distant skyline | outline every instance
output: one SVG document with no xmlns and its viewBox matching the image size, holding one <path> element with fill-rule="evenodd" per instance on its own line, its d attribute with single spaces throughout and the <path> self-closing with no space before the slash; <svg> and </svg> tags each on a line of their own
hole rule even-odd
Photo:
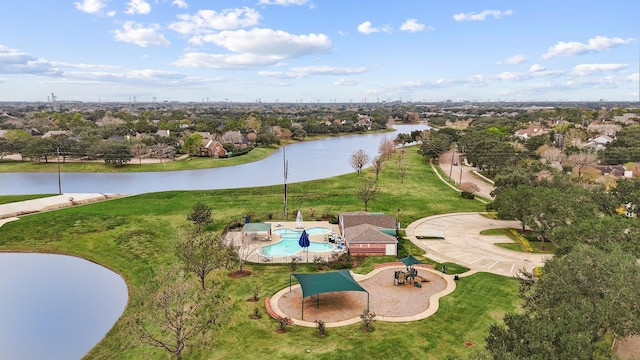
<svg viewBox="0 0 640 360">
<path fill-rule="evenodd" d="M 328 0 L 68 0 L 58 1 L 20 0 L 1 5 L 3 20 L 0 24 L 0 101 L 46 101 L 53 92 L 59 101 L 124 102 L 134 98 L 139 102 L 166 101 L 303 102 L 460 101 L 639 101 L 640 33 L 636 20 L 640 5 L 637 0 L 603 1 L 526 1 Z"/>
</svg>

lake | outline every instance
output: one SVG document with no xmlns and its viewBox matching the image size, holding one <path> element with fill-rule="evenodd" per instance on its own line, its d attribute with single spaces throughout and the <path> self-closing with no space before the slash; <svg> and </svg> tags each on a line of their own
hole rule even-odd
<svg viewBox="0 0 640 360">
<path fill-rule="evenodd" d="M 209 169 L 163 172 L 129 173 L 61 173 L 62 192 L 67 193 L 116 193 L 131 194 L 175 190 L 198 190 L 240 188 L 284 184 L 284 151 L 288 165 L 288 183 L 292 183 L 331 177 L 345 174 L 355 171 L 350 164 L 350 157 L 356 150 L 363 149 L 372 159 L 379 153 L 378 148 L 383 140 L 392 140 L 400 133 L 410 133 L 411 131 L 429 129 L 428 125 L 396 125 L 394 132 L 370 134 L 351 135 L 297 143 L 279 149 L 270 156 L 260 161 L 234 166 Z M 58 193 L 58 184 L 57 173 L 0 173 L 0 195 Z"/>
<path fill-rule="evenodd" d="M 98 343 L 111 328 L 124 311 L 128 300 L 128 291 L 124 280 L 117 274 L 97 264 L 71 256 L 46 254 L 0 253 L 0 358 L 15 360 L 31 360 L 38 359 L 59 360 L 80 359 Z"/>
</svg>

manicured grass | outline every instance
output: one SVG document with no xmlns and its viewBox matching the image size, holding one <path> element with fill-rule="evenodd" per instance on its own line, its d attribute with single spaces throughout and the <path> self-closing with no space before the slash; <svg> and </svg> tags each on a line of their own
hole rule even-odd
<svg viewBox="0 0 640 360">
<path fill-rule="evenodd" d="M 554 254 L 557 249 L 555 245 L 548 241 L 543 243 L 538 240 L 536 234 L 530 231 L 516 230 L 527 239 L 533 250 L 533 253 L 537 253 Z M 503 235 L 513 240 L 516 243 L 496 243 L 495 245 L 509 250 L 526 252 L 526 250 L 508 229 L 488 229 L 480 232 L 483 235 Z"/>
<path fill-rule="evenodd" d="M 136 315 L 145 313 L 145 307 L 140 305 L 146 297 L 145 290 L 152 281 L 154 270 L 160 266 L 177 262 L 174 249 L 180 227 L 190 226 L 185 218 L 197 200 L 212 206 L 214 222 L 206 230 L 219 232 L 231 219 L 243 219 L 248 212 L 254 212 L 254 220 L 264 220 L 282 213 L 283 186 L 242 189 L 151 193 L 27 216 L 18 221 L 8 223 L 0 228 L 0 251 L 22 251 L 70 254 L 82 257 L 103 265 L 121 274 L 129 286 L 130 302 L 121 319 L 86 358 L 167 359 L 164 351 L 140 345 L 126 324 Z M 266 315 L 263 300 L 289 284 L 288 265 L 255 264 L 248 267 L 254 275 L 239 279 L 229 278 L 227 270 L 219 270 L 209 276 L 208 281 L 218 281 L 231 300 L 229 317 L 219 329 L 206 335 L 208 340 L 204 346 L 189 348 L 184 356 L 196 359 L 257 359 L 270 358 L 293 359 L 305 356 L 321 359 L 440 358 L 455 354 L 466 355 L 481 348 L 490 323 L 501 319 L 503 313 L 517 309 L 517 282 L 512 279 L 489 274 L 477 274 L 460 280 L 454 293 L 442 299 L 439 311 L 433 316 L 422 321 L 406 323 L 375 323 L 375 332 L 363 333 L 358 325 L 329 329 L 327 338 L 316 338 L 314 329 L 293 326 L 284 334 L 276 333 L 278 323 Z M 406 224 L 423 217 L 443 213 L 484 210 L 480 202 L 461 199 L 458 193 L 440 183 L 428 165 L 424 165 L 413 148 L 404 156 L 409 171 L 403 183 L 399 177 L 396 158 L 389 160 L 379 179 L 380 193 L 377 199 L 369 204 L 369 210 L 395 215 L 400 208 L 402 223 Z M 353 193 L 361 180 L 355 173 L 329 179 L 289 185 L 289 199 L 301 199 L 304 219 L 320 218 L 324 214 L 363 210 L 363 205 Z M 378 262 L 395 260 L 391 257 L 368 258 L 355 272 L 367 274 Z M 257 303 L 246 302 L 256 284 L 261 287 L 261 301 Z M 253 321 L 248 317 L 257 305 L 264 318 Z M 459 265 L 446 263 L 448 273 L 465 271 Z M 300 264 L 298 272 L 317 271 L 313 265 Z M 410 243 L 402 245 L 410 253 L 421 254 L 420 250 Z M 464 341 L 476 343 L 476 348 L 466 348 Z M 362 176 L 372 176 L 372 170 L 368 169 Z"/>
<path fill-rule="evenodd" d="M 60 164 L 60 172 L 148 172 L 169 171 L 190 170 L 223 167 L 237 165 L 257 161 L 265 158 L 273 153 L 278 147 L 257 147 L 245 155 L 229 158 L 224 158 L 218 159 L 205 157 L 189 158 L 185 160 L 172 161 L 161 163 L 139 165 L 138 159 L 133 158 L 131 163 L 118 167 L 106 165 L 102 161 L 98 162 L 68 162 Z M 0 161 L 0 172 L 57 172 L 57 164 L 54 159 L 48 163 L 42 162 L 18 161 L 4 159 Z"/>
<path fill-rule="evenodd" d="M 0 195 L 0 204 L 5 204 L 9 203 L 22 201 L 54 196 L 54 194 L 35 194 L 31 195 Z"/>
</svg>

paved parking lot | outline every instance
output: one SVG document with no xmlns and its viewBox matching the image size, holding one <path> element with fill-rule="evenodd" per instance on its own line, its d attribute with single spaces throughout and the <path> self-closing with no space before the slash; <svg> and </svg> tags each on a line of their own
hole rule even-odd
<svg viewBox="0 0 640 360">
<path fill-rule="evenodd" d="M 521 268 L 531 272 L 534 267 L 543 265 L 544 259 L 550 255 L 536 254 L 509 250 L 493 245 L 497 243 L 512 242 L 508 237 L 500 236 L 480 235 L 481 230 L 495 228 L 520 227 L 520 222 L 514 221 L 495 220 L 478 213 L 455 213 L 429 217 L 418 220 L 406 227 L 406 236 L 415 244 L 426 251 L 426 256 L 440 262 L 454 262 L 468 267 L 473 271 L 489 272 L 506 276 L 515 276 Z M 420 235 L 425 236 L 443 235 L 443 239 L 431 239 L 427 240 L 417 239 Z"/>
</svg>

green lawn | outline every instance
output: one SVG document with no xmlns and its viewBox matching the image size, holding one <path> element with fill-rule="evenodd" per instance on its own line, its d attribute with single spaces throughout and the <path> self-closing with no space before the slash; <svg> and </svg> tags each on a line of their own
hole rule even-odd
<svg viewBox="0 0 640 360">
<path fill-rule="evenodd" d="M 203 157 L 153 164 L 142 164 L 141 166 L 136 158 L 132 159 L 131 163 L 118 167 L 106 165 L 102 161 L 98 162 L 68 162 L 60 164 L 60 172 L 148 172 L 169 171 L 190 170 L 223 167 L 237 165 L 261 160 L 272 154 L 278 147 L 257 147 L 245 155 L 229 158 L 219 159 Z M 55 161 L 47 163 L 43 162 L 17 161 L 4 159 L 0 161 L 0 172 L 57 172 L 57 164 Z"/>
<path fill-rule="evenodd" d="M 534 253 L 554 254 L 557 248 L 554 244 L 548 241 L 543 243 L 538 240 L 536 234 L 531 231 L 524 231 L 517 229 L 518 232 L 525 237 L 531 246 Z M 508 229 L 488 229 L 481 232 L 482 235 L 503 235 L 513 240 L 516 243 L 497 243 L 496 246 L 515 251 L 527 252 L 527 251 Z"/>
<path fill-rule="evenodd" d="M 0 195 L 0 204 L 5 204 L 9 203 L 23 201 L 53 196 L 56 194 L 36 194 L 32 195 Z"/>
<path fill-rule="evenodd" d="M 212 207 L 214 222 L 207 230 L 218 231 L 231 219 L 241 219 L 250 211 L 258 221 L 282 213 L 283 186 L 242 189 L 151 193 L 28 216 L 0 227 L 0 251 L 25 251 L 70 254 L 82 257 L 103 265 L 121 274 L 129 285 L 130 305 L 115 326 L 86 358 L 167 359 L 163 351 L 140 345 L 125 324 L 135 315 L 145 311 L 144 306 L 137 306 L 145 297 L 144 290 L 153 277 L 153 272 L 159 265 L 177 262 L 173 249 L 179 228 L 187 226 L 186 216 L 196 202 L 201 200 Z M 291 359 L 305 357 L 323 359 L 346 358 L 425 358 L 440 359 L 452 354 L 467 355 L 482 347 L 489 325 L 501 319 L 503 313 L 517 309 L 517 282 L 512 279 L 489 274 L 478 274 L 459 280 L 457 291 L 441 300 L 440 310 L 433 316 L 422 321 L 407 323 L 376 323 L 374 333 L 362 333 L 358 325 L 328 329 L 329 337 L 323 338 L 314 337 L 316 329 L 291 326 L 286 334 L 276 333 L 277 322 L 265 315 L 264 302 L 257 303 L 264 317 L 259 320 L 250 320 L 248 316 L 257 304 L 246 302 L 256 284 L 261 286 L 261 296 L 271 296 L 289 283 L 288 266 L 255 264 L 249 267 L 253 276 L 233 280 L 222 270 L 210 275 L 211 280 L 218 280 L 232 301 L 230 318 L 220 329 L 207 335 L 209 339 L 204 346 L 188 349 L 185 356 L 189 358 L 225 359 L 274 358 Z M 439 182 L 429 167 L 424 164 L 413 148 L 404 156 L 409 172 L 402 183 L 395 158 L 389 160 L 379 179 L 380 193 L 377 199 L 369 204 L 369 210 L 395 215 L 400 208 L 402 223 L 406 225 L 419 218 L 442 213 L 484 210 L 484 205 L 477 201 L 462 199 L 459 194 Z M 363 210 L 363 205 L 356 197 L 353 190 L 361 179 L 354 173 L 328 179 L 289 185 L 289 199 L 302 199 L 302 209 L 305 220 L 342 212 Z M 366 273 L 381 259 L 370 258 L 355 272 Z M 410 253 L 421 254 L 411 243 L 402 245 Z M 316 271 L 312 265 L 301 265 L 297 271 Z M 471 349 L 464 345 L 465 340 L 477 345 Z M 371 168 L 362 175 L 373 176 Z M 457 264 L 446 264 L 451 271 Z"/>
</svg>

